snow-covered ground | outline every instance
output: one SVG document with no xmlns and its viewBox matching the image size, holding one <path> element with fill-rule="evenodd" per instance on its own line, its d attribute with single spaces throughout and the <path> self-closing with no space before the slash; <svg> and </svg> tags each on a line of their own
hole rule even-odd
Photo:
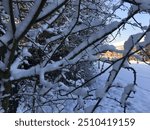
<svg viewBox="0 0 150 130">
<path fill-rule="evenodd" d="M 150 66 L 143 64 L 133 64 L 133 66 L 137 71 L 137 85 L 138 85 L 137 87 L 135 96 L 132 101 L 132 104 L 135 112 L 150 112 Z M 127 76 L 126 75 L 125 80 L 129 81 L 127 80 L 129 80 Z"/>
<path fill-rule="evenodd" d="M 142 63 L 137 64 L 137 63 L 132 62 L 131 66 L 136 70 L 137 74 L 137 86 L 135 86 L 135 90 L 136 90 L 135 94 L 131 93 L 130 98 L 128 98 L 127 103 L 126 101 L 127 105 L 126 112 L 130 113 L 133 112 L 139 113 L 146 112 L 150 112 L 150 66 Z M 132 72 L 122 68 L 118 75 L 113 84 L 114 88 L 113 86 L 109 91 L 104 97 L 102 101 L 99 103 L 100 107 L 97 108 L 95 112 L 102 113 L 123 113 L 125 109 L 121 107 L 120 102 L 124 88 L 129 84 L 133 83 L 133 81 L 134 77 Z M 61 112 L 91 112 L 91 110 L 95 105 L 97 101 L 93 98 L 94 96 L 89 100 L 82 101 L 84 100 L 81 97 L 76 101 L 72 100 L 68 100 L 64 103 L 65 109 Z M 87 86 L 87 87 L 92 89 L 97 88 L 95 89 L 100 88 L 105 86 L 105 80 L 106 82 L 108 76 L 111 69 L 110 68 L 107 72 L 93 80 Z M 95 71 L 92 73 L 99 73 L 102 66 L 99 67 L 98 63 L 96 62 L 95 61 L 94 66 Z M 75 91 L 74 94 L 77 95 L 81 95 L 85 96 L 85 87 L 83 91 L 83 89 L 80 89 L 76 92 L 79 94 L 75 94 Z M 81 106 L 84 105 L 84 109 L 76 110 L 73 109 L 75 108 L 77 101 Z M 45 112 L 51 112 L 50 107 L 48 106 L 43 106 Z M 24 112 L 24 109 L 22 105 L 19 107 L 17 112 Z M 93 91 L 93 93 L 90 93 L 96 95 L 96 93 L 100 94 L 102 89 L 98 89 L 97 91 Z M 105 67 L 109 66 L 105 63 Z M 58 112 L 57 109 L 56 111 L 52 111 L 54 112 Z"/>
<path fill-rule="evenodd" d="M 137 73 L 137 86 L 135 86 L 136 92 L 135 94 L 131 94 L 132 97 L 128 99 L 127 104 L 127 112 L 150 112 L 150 66 L 146 65 L 147 64 L 140 63 L 138 64 L 133 62 L 131 65 L 136 71 Z M 112 88 L 106 96 L 110 98 L 104 98 L 104 99 L 101 103 L 102 107 L 98 107 L 100 108 L 95 111 L 98 112 L 123 112 L 123 108 L 121 108 L 119 103 L 114 100 L 113 99 L 115 99 L 119 101 L 120 101 L 121 95 L 123 91 L 123 88 L 114 88 L 116 87 Z M 123 69 L 119 72 L 119 73 L 116 79 L 113 84 L 116 86 L 120 86 L 123 87 L 127 85 L 128 84 L 133 83 L 133 73 L 130 71 Z M 92 86 L 95 85 L 104 85 L 103 83 L 106 78 L 108 77 L 109 71 L 103 75 L 102 76 L 95 79 L 95 82 L 93 82 Z M 96 64 L 95 66 L 97 66 Z"/>
</svg>

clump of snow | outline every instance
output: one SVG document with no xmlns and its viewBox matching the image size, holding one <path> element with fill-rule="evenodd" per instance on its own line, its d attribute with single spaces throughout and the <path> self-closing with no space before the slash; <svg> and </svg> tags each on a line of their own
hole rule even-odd
<svg viewBox="0 0 150 130">
<path fill-rule="evenodd" d="M 83 97 L 87 96 L 88 92 L 89 89 L 87 88 L 81 88 L 77 89 L 74 93 L 74 95 L 82 96 Z"/>
<path fill-rule="evenodd" d="M 132 8 L 133 11 L 134 9 L 135 8 L 139 8 L 140 6 L 140 10 L 143 11 L 149 11 L 150 7 L 150 1 L 148 0 L 129 0 L 126 2 L 130 2 L 134 4 L 135 5 L 132 5 L 133 10 Z M 125 1 L 126 1 L 127 0 L 125 0 Z"/>
<path fill-rule="evenodd" d="M 46 74 L 42 72 L 44 71 L 41 71 L 40 76 L 40 84 L 41 84 L 46 87 L 50 88 L 52 85 L 52 83 L 47 80 L 46 81 L 44 74 Z"/>
<path fill-rule="evenodd" d="M 128 40 L 124 43 L 124 55 L 126 55 L 128 51 L 132 49 L 139 41 L 139 40 L 143 34 L 144 33 L 138 33 L 134 35 L 131 35 Z"/>
<path fill-rule="evenodd" d="M 69 87 L 62 82 L 59 82 L 58 85 L 61 90 L 63 90 L 68 91 L 69 89 Z"/>
<path fill-rule="evenodd" d="M 22 52 L 22 56 L 25 57 L 31 57 L 32 55 L 28 50 L 28 48 L 26 47 L 24 47 Z"/>
<path fill-rule="evenodd" d="M 97 98 L 103 98 L 105 94 L 105 89 L 102 87 L 98 87 L 95 92 L 96 99 Z"/>
<path fill-rule="evenodd" d="M 121 106 L 124 107 L 127 99 L 132 91 L 134 91 L 134 86 L 136 85 L 132 84 L 128 84 L 124 89 L 124 92 L 122 94 L 120 102 L 121 102 Z"/>
<path fill-rule="evenodd" d="M 75 82 L 76 86 L 80 86 L 85 82 L 84 79 L 79 79 Z"/>
<path fill-rule="evenodd" d="M 78 100 L 77 98 L 77 102 L 79 106 L 79 107 L 83 108 L 84 106 L 84 100 L 82 96 L 79 96 Z"/>
</svg>

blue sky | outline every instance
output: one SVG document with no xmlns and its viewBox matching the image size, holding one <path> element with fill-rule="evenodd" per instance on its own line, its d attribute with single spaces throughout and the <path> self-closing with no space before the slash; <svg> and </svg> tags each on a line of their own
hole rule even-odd
<svg viewBox="0 0 150 130">
<path fill-rule="evenodd" d="M 130 35 L 135 34 L 139 32 L 141 32 L 141 30 L 137 28 L 130 25 L 126 25 L 126 27 L 125 25 L 126 29 L 122 31 L 121 30 L 121 35 L 118 36 L 114 42 L 113 40 L 113 43 L 118 44 L 118 45 L 123 43 L 123 41 L 126 41 Z M 144 26 L 148 25 L 146 26 L 148 26 L 150 22 L 150 14 L 142 13 L 140 14 L 135 15 L 135 17 L 134 18 L 140 23 Z M 127 12 L 119 10 L 117 13 L 117 15 L 121 17 L 122 18 L 126 17 L 127 13 Z"/>
</svg>

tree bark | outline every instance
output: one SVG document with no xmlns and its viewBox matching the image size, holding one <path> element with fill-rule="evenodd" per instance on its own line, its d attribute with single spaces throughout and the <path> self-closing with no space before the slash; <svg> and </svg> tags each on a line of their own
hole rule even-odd
<svg viewBox="0 0 150 130">
<path fill-rule="evenodd" d="M 2 101 L 2 106 L 4 110 L 5 113 L 16 113 L 17 111 L 19 100 L 16 96 L 16 95 L 18 91 L 17 87 L 16 86 L 13 88 L 11 83 L 9 82 L 5 82 L 4 84 L 5 90 L 3 92 L 3 96 L 7 95 L 11 95 L 10 96 L 6 96 Z"/>
</svg>

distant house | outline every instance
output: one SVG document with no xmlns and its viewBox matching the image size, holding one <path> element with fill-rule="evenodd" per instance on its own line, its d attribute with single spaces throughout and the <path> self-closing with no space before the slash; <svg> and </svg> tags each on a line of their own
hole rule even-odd
<svg viewBox="0 0 150 130">
<path fill-rule="evenodd" d="M 103 54 L 103 58 L 104 57 L 111 59 L 118 58 L 116 59 L 123 57 L 123 54 L 115 52 L 107 51 Z M 138 52 L 140 54 L 143 56 L 143 59 L 148 60 L 149 60 L 149 57 L 142 53 Z M 146 51 L 147 53 L 150 57 L 150 46 L 149 46 L 145 49 L 145 53 Z M 117 46 L 115 47 L 119 50 L 123 50 L 124 49 L 123 45 L 119 45 L 121 46 Z M 128 58 L 130 59 L 128 60 L 138 60 L 134 57 L 132 56 Z M 137 48 L 132 49 L 134 50 Z"/>
<path fill-rule="evenodd" d="M 107 52 L 103 53 L 103 57 L 111 59 L 117 58 L 117 59 L 122 57 L 123 55 L 119 53 L 109 51 L 105 51 Z M 116 48 L 119 50 L 123 50 L 123 46 L 117 46 Z"/>
</svg>

